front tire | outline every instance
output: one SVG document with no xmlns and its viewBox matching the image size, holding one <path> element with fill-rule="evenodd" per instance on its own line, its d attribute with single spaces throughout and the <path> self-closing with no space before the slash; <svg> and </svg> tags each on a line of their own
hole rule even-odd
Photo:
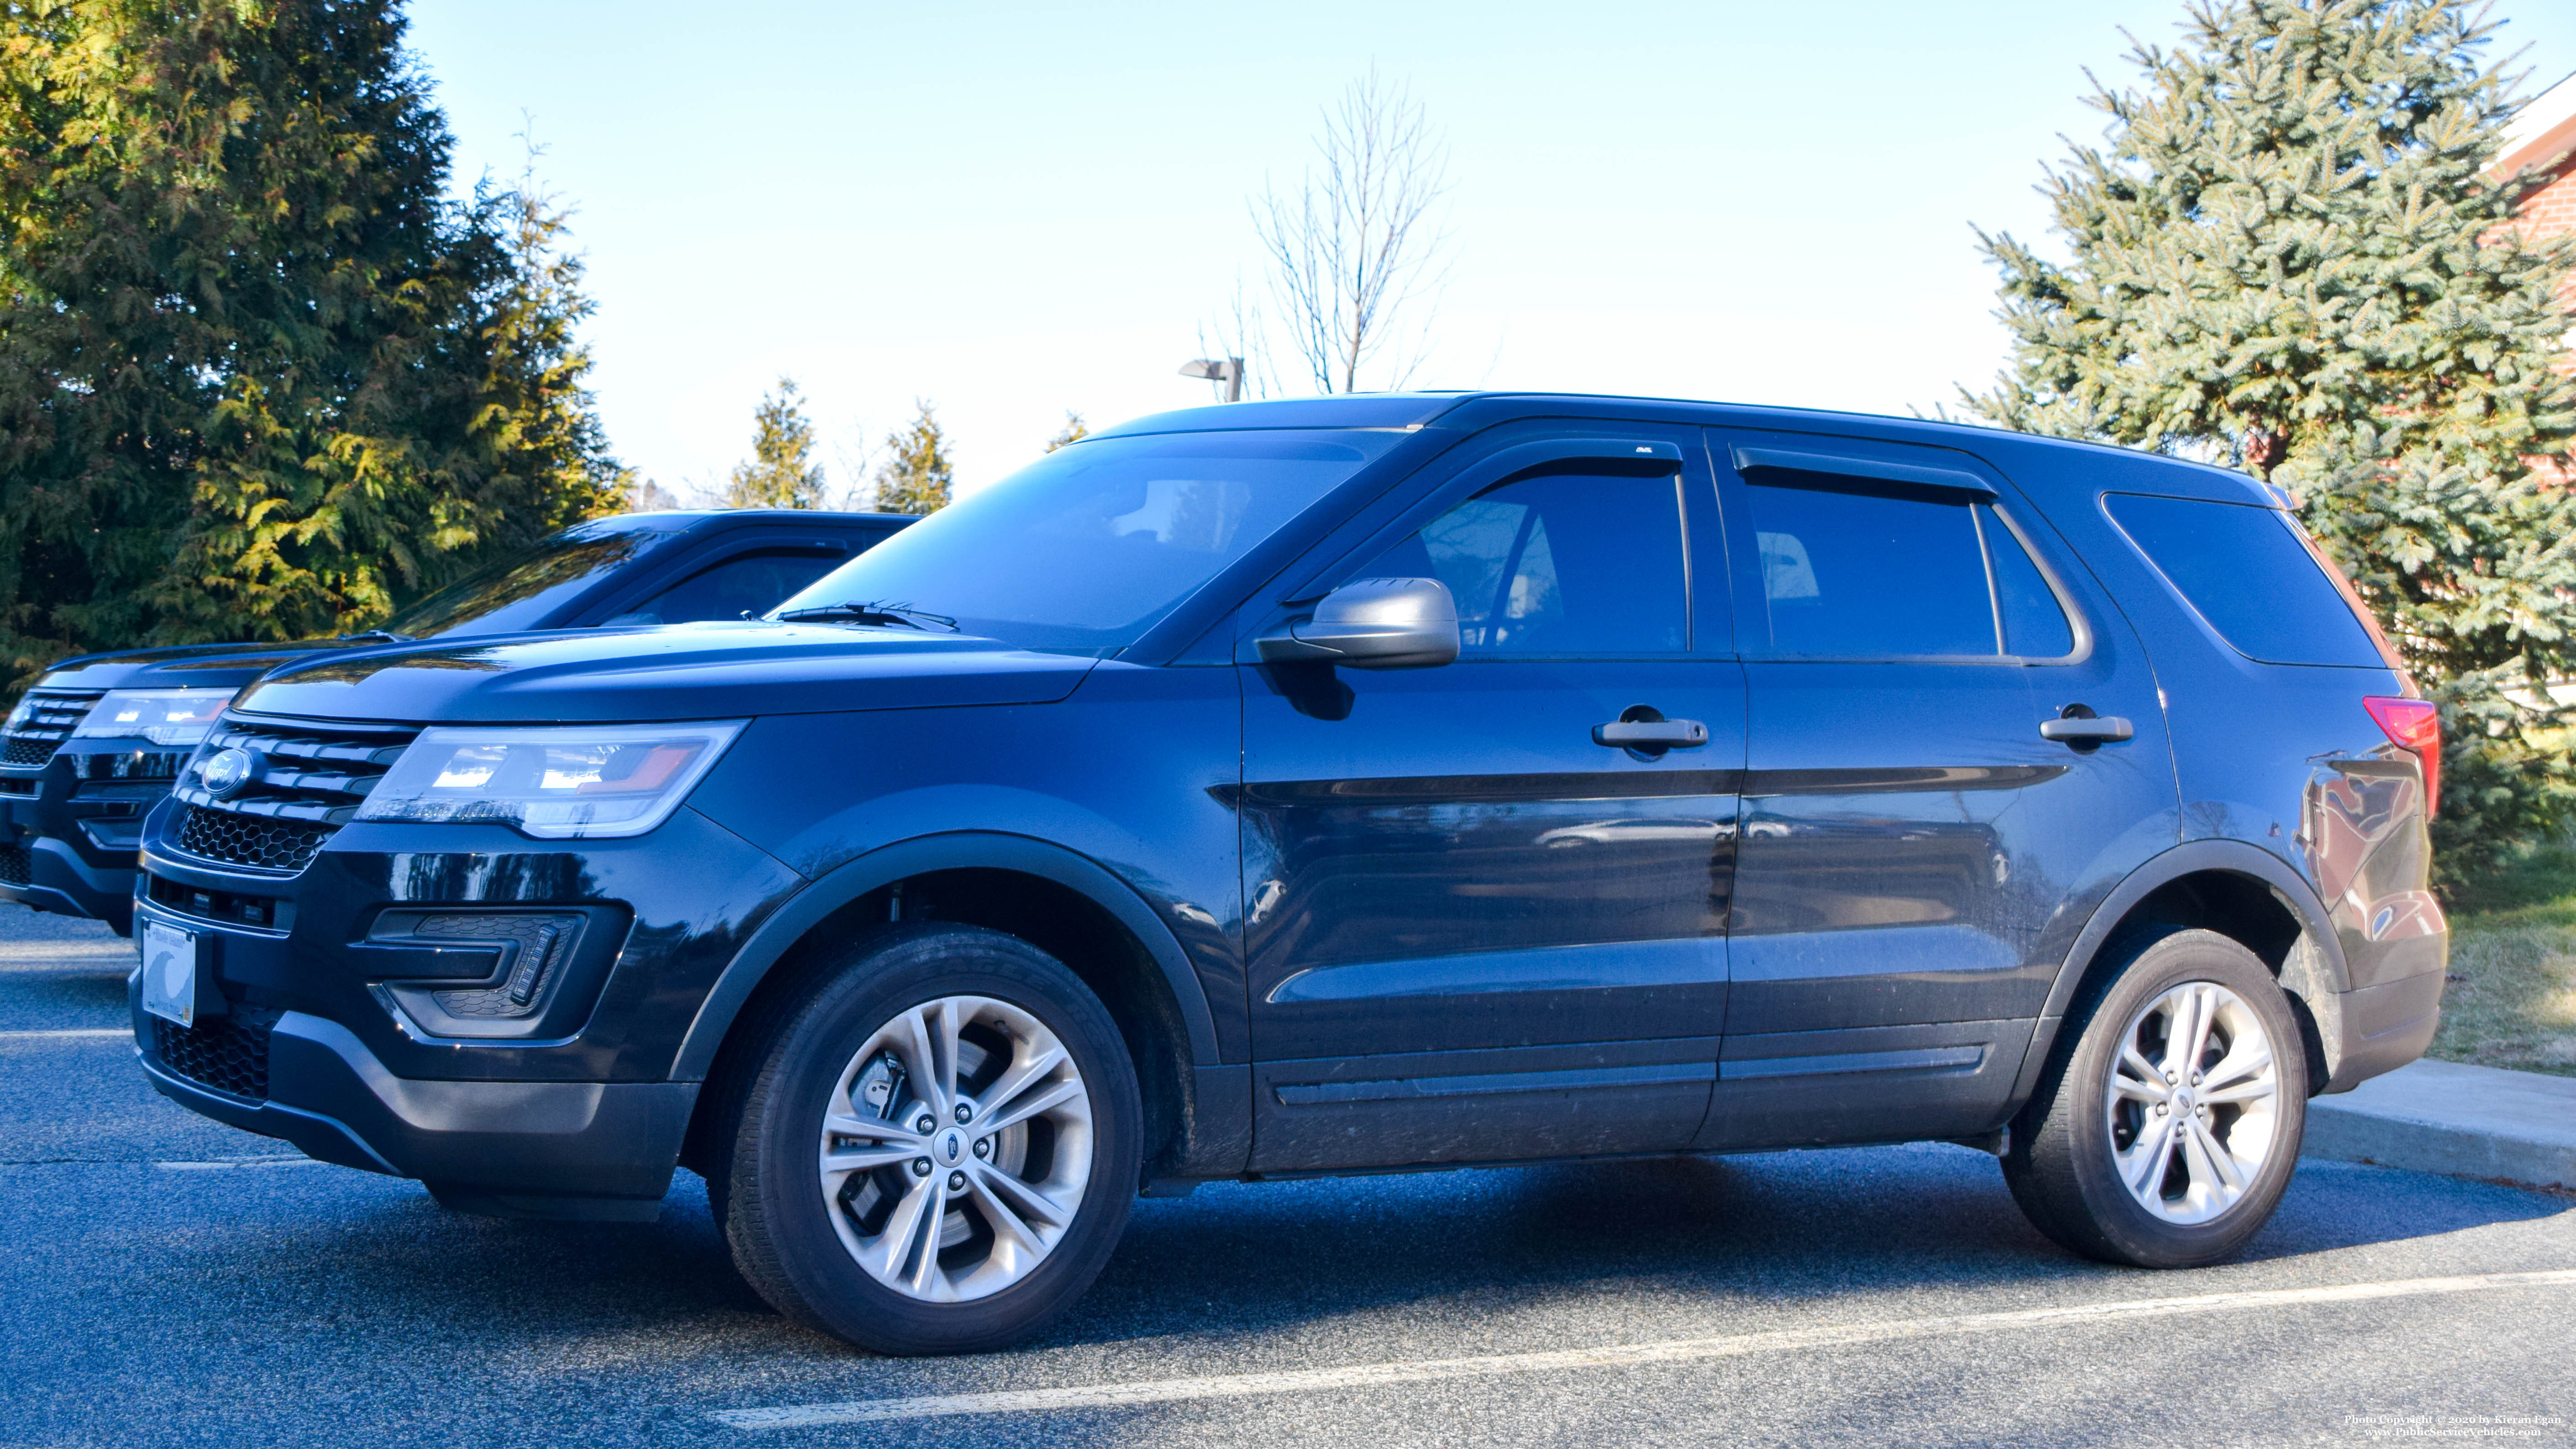
<svg viewBox="0 0 2576 1449">
<path fill-rule="evenodd" d="M 884 1354 L 988 1351 L 1026 1336 L 1068 1309 L 1099 1273 L 1121 1234 L 1138 1183 L 1141 1117 L 1133 1069 L 1114 1023 L 1094 993 L 1055 959 L 1014 937 L 973 927 L 918 925 L 891 928 L 853 943 L 816 973 L 805 996 L 776 1007 L 751 1059 L 724 1155 L 724 1231 L 742 1276 L 784 1316 Z"/>
<path fill-rule="evenodd" d="M 2067 1026 L 2035 1093 L 2016 1121 L 2002 1170 L 2018 1205 L 2044 1234 L 2073 1252 L 2102 1261 L 2157 1268 L 2199 1266 L 2234 1255 L 2268 1220 L 2287 1189 L 2303 1134 L 2307 1076 L 2302 1038 L 2281 989 L 2261 961 L 2236 941 L 2206 930 L 2176 930 L 2136 944 L 2127 963 Z"/>
</svg>

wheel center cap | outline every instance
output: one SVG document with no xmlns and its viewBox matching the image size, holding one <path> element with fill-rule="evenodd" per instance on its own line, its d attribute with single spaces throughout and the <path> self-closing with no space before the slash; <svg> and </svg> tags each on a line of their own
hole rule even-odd
<svg viewBox="0 0 2576 1449">
<path fill-rule="evenodd" d="M 952 1167 L 960 1163 L 966 1155 L 967 1147 L 965 1133 L 953 1127 L 940 1133 L 934 1140 L 934 1151 L 942 1163 Z"/>
<path fill-rule="evenodd" d="M 2194 1108 L 2195 1102 L 2192 1090 L 2187 1087 L 2178 1090 L 2175 1094 L 2175 1102 L 2178 1111 L 2189 1112 Z"/>
</svg>

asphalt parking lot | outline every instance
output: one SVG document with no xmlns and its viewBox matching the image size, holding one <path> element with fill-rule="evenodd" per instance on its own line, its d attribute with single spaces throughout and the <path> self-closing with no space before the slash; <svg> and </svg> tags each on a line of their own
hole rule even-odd
<svg viewBox="0 0 2576 1449">
<path fill-rule="evenodd" d="M 2240 1445 L 2441 1442 L 2576 1444 L 2576 1199 L 2356 1165 L 2310 1163 L 2247 1260 L 2186 1275 L 2108 1269 L 2067 1257 L 2023 1224 L 1990 1159 L 1951 1146 L 1551 1167 L 1205 1188 L 1186 1200 L 1141 1202 L 1119 1257 L 1075 1315 L 1016 1352 L 945 1361 L 875 1359 L 781 1323 L 736 1278 L 688 1176 L 654 1226 L 513 1224 L 442 1212 L 415 1184 L 319 1165 L 180 1111 L 146 1087 L 124 1037 L 125 942 L 8 906 L 0 941 L 0 1446 L 322 1444 L 1567 1444 Z"/>
</svg>

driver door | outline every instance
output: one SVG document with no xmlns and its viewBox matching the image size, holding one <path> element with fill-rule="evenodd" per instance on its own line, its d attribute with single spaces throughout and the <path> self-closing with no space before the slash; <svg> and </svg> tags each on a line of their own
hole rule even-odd
<svg viewBox="0 0 2576 1449">
<path fill-rule="evenodd" d="M 1705 457 L 1680 430 L 1622 429 L 1614 436 L 1523 440 L 1461 471 L 1334 578 L 1432 577 L 1448 585 L 1460 611 L 1462 656 L 1449 666 L 1397 670 L 1246 664 L 1242 820 L 1255 1089 L 1254 1170 L 1286 1171 L 1654 1150 L 1687 1145 L 1705 1114 L 1727 1008 L 1726 938 L 1745 694 L 1730 640 Z M 1656 716 L 1705 726 L 1705 744 L 1648 751 L 1596 743 L 1596 726 Z"/>
</svg>

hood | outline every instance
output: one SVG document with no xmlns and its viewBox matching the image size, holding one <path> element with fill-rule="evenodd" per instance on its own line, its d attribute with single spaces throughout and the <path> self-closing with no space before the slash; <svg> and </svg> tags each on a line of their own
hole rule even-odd
<svg viewBox="0 0 2576 1449">
<path fill-rule="evenodd" d="M 921 707 L 1050 703 L 1068 696 L 1097 660 L 1019 650 L 996 641 L 891 628 L 727 622 L 643 629 L 492 636 L 440 646 L 384 647 L 286 665 L 235 701 L 235 710 L 293 717 L 410 723 L 638 722 Z"/>
<path fill-rule="evenodd" d="M 93 689 L 218 687 L 245 685 L 280 664 L 354 647 L 338 640 L 310 640 L 287 643 L 226 643 L 127 651 L 77 657 L 58 664 L 41 678 L 35 688 Z"/>
</svg>

